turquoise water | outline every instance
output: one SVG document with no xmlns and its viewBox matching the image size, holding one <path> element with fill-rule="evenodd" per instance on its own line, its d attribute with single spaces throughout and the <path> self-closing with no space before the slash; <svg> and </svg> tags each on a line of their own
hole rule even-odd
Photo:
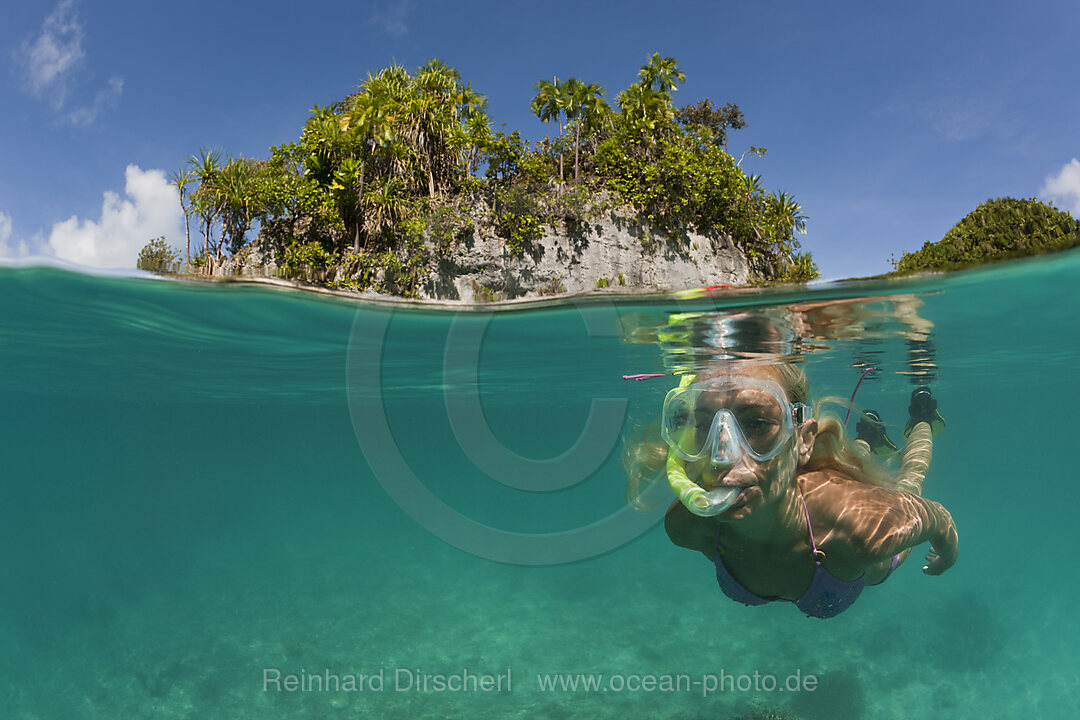
<svg viewBox="0 0 1080 720">
<path fill-rule="evenodd" d="M 766 711 L 802 718 L 895 718 L 1076 717 L 1080 710 L 1075 558 L 1077 490 L 1075 471 L 1080 254 L 1076 252 L 957 275 L 896 283 L 845 285 L 782 293 L 724 293 L 699 301 L 605 299 L 491 315 L 383 307 L 262 287 L 198 285 L 131 277 L 96 277 L 47 268 L 0 268 L 0 541 L 4 550 L 0 623 L 0 718 L 690 717 L 731 718 Z M 721 596 L 705 559 L 670 545 L 659 523 L 668 495 L 659 485 L 649 512 L 626 510 L 619 438 L 654 417 L 670 381 L 626 382 L 620 375 L 677 369 L 718 350 L 703 330 L 734 314 L 771 318 L 781 332 L 777 347 L 799 348 L 817 395 L 849 395 L 866 361 L 880 367 L 859 388 L 859 404 L 879 409 L 898 438 L 913 380 L 931 379 L 949 428 L 938 439 L 924 494 L 948 506 L 960 529 L 961 559 L 944 577 L 927 578 L 914 559 L 835 620 L 809 620 L 787 603 L 748 609 Z M 540 688 L 539 674 L 602 674 L 597 691 Z M 656 330 L 672 311 L 706 313 L 674 329 Z M 338 689 L 318 690 L 311 676 L 336 676 Z M 770 676 L 783 687 L 797 673 L 798 690 L 771 689 Z"/>
</svg>

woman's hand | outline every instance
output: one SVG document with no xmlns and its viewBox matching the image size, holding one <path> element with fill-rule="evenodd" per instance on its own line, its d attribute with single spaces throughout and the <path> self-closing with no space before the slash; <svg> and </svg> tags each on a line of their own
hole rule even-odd
<svg viewBox="0 0 1080 720">
<path fill-rule="evenodd" d="M 925 557 L 927 563 L 923 568 L 923 572 L 932 576 L 940 575 L 954 565 L 958 556 L 958 534 L 949 516 L 947 527 L 940 537 L 932 543 L 930 550 Z"/>
</svg>

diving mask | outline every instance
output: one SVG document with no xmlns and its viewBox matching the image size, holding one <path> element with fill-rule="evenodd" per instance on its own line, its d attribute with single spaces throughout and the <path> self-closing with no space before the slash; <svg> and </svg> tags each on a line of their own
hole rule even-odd
<svg viewBox="0 0 1080 720">
<path fill-rule="evenodd" d="M 661 435 L 670 447 L 667 463 L 667 475 L 670 486 L 687 509 L 699 516 L 715 516 L 729 509 L 738 499 L 740 488 L 727 486 L 717 487 L 708 492 L 689 478 L 684 463 L 709 458 L 714 466 L 731 467 L 745 454 L 761 462 L 774 458 L 794 432 L 794 428 L 809 419 L 812 413 L 810 405 L 789 403 L 781 387 L 775 382 L 750 378 L 720 378 L 694 383 L 692 376 L 685 376 L 681 386 L 669 392 L 663 406 Z"/>
<path fill-rule="evenodd" d="M 811 417 L 811 407 L 801 403 L 790 403 L 781 387 L 773 381 L 754 378 L 736 377 L 721 377 L 679 387 L 669 392 L 663 405 L 661 435 L 673 452 L 684 461 L 691 462 L 708 459 L 717 467 L 733 466 L 745 454 L 760 463 L 774 458 L 794 432 L 795 427 Z"/>
</svg>

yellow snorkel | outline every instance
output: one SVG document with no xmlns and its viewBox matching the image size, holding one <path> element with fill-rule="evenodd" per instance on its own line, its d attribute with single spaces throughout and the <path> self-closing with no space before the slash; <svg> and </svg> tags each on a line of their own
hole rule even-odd
<svg viewBox="0 0 1080 720">
<path fill-rule="evenodd" d="M 739 488 L 727 487 L 717 488 L 708 492 L 688 477 L 685 467 L 685 461 L 673 452 L 669 451 L 666 466 L 667 477 L 670 487 L 685 507 L 694 514 L 707 517 L 717 515 L 728 509 L 738 496 Z M 694 382 L 695 376 L 690 373 L 682 377 L 679 387 L 686 387 Z"/>
</svg>

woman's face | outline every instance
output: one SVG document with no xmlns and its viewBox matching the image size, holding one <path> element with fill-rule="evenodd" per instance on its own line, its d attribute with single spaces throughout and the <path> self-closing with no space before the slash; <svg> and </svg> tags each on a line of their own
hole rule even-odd
<svg viewBox="0 0 1080 720">
<path fill-rule="evenodd" d="M 757 461 L 744 450 L 733 465 L 717 467 L 709 458 L 686 464 L 687 475 L 707 491 L 721 486 L 742 488 L 740 494 L 731 508 L 718 516 L 722 520 L 736 520 L 747 516 L 764 506 L 776 503 L 794 488 L 799 458 L 801 428 L 797 428 L 795 434 L 783 441 L 779 454 L 766 461 Z M 697 408 L 702 422 L 709 423 L 719 409 L 725 408 L 732 413 L 747 443 L 760 453 L 783 430 L 785 421 L 781 413 L 790 412 L 790 406 L 777 407 L 776 401 L 769 398 L 767 393 L 752 385 L 735 390 L 703 394 L 699 399 Z M 774 377 L 760 373 L 753 375 L 743 373 L 741 375 L 776 381 Z"/>
</svg>

